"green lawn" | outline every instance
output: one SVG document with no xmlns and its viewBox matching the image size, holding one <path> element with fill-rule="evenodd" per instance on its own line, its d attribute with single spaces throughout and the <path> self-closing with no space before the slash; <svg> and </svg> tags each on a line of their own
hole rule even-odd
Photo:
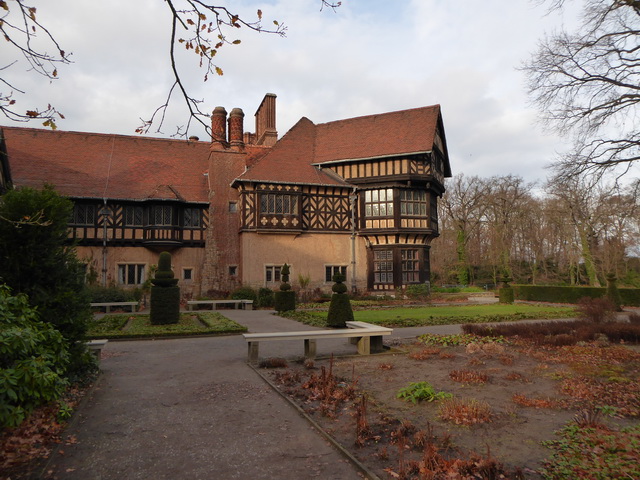
<svg viewBox="0 0 640 480">
<path fill-rule="evenodd" d="M 228 319 L 219 313 L 215 312 L 196 312 L 187 314 L 181 314 L 179 323 L 170 325 L 152 325 L 149 320 L 149 315 L 134 315 L 126 314 L 106 315 L 91 322 L 87 335 L 88 339 L 105 338 L 113 339 L 122 338 L 139 338 L 198 335 L 224 334 L 246 332 L 247 328 Z"/>
<path fill-rule="evenodd" d="M 564 318 L 577 316 L 575 309 L 570 307 L 555 307 L 524 304 L 491 304 L 489 305 L 473 305 L 441 306 L 406 308 L 385 308 L 353 311 L 355 320 L 391 327 L 404 327 L 472 323 L 498 322 L 528 319 L 541 319 Z M 295 312 L 288 312 L 283 316 L 294 319 L 306 324 L 317 326 L 326 326 L 327 311 L 297 311 Z"/>
</svg>

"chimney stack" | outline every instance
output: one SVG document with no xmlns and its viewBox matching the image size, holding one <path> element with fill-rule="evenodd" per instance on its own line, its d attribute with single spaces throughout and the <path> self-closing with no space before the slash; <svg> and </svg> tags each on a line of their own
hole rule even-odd
<svg viewBox="0 0 640 480">
<path fill-rule="evenodd" d="M 241 151 L 244 147 L 244 134 L 243 130 L 244 112 L 239 108 L 235 108 L 230 112 L 228 121 L 229 137 L 229 143 L 231 147 Z"/>
<path fill-rule="evenodd" d="M 227 146 L 226 126 L 227 120 L 227 113 L 225 107 L 219 106 L 213 110 L 211 118 L 212 139 L 212 143 L 217 143 L 224 147 Z"/>
<path fill-rule="evenodd" d="M 277 141 L 276 118 L 276 95 L 272 93 L 267 93 L 263 99 L 258 109 L 255 114 L 256 124 L 256 131 L 255 136 L 257 145 L 273 146 Z"/>
</svg>

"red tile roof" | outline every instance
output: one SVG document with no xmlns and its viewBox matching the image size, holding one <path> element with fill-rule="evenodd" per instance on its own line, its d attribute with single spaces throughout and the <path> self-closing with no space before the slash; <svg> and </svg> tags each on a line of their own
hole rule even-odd
<svg viewBox="0 0 640 480">
<path fill-rule="evenodd" d="M 41 187 L 45 182 L 53 185 L 60 194 L 73 197 L 110 198 L 143 200 L 148 198 L 177 199 L 195 202 L 208 202 L 207 178 L 202 174 L 207 171 L 210 143 L 128 136 L 56 131 L 28 128 L 2 127 L 13 182 L 15 186 Z"/>
<path fill-rule="evenodd" d="M 317 134 L 315 156 L 314 163 L 321 163 L 339 160 L 362 159 L 431 151 L 434 144 L 436 130 L 440 113 L 440 105 L 425 107 L 360 117 L 325 123 L 317 125 Z"/>
<path fill-rule="evenodd" d="M 347 185 L 344 181 L 333 175 L 326 169 L 321 169 L 319 165 L 328 162 L 332 162 L 390 156 L 432 151 L 435 139 L 436 131 L 440 121 L 440 105 L 360 117 L 316 125 L 307 118 L 303 118 L 276 144 L 272 150 L 236 180 L 243 181 L 255 181 L 339 185 Z"/>
<path fill-rule="evenodd" d="M 310 165 L 314 158 L 316 127 L 309 119 L 303 117 L 287 134 L 276 143 L 269 153 L 259 160 L 237 179 L 244 181 L 276 181 L 280 183 L 295 183 L 329 185 L 348 185 L 332 173 Z"/>
</svg>

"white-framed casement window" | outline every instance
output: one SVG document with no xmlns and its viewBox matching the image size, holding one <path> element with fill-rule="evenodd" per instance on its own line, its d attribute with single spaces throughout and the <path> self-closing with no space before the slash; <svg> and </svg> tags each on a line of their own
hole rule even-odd
<svg viewBox="0 0 640 480">
<path fill-rule="evenodd" d="M 266 284 L 281 283 L 281 271 L 282 265 L 265 265 L 265 280 Z"/>
<path fill-rule="evenodd" d="M 182 280 L 189 282 L 193 280 L 194 276 L 194 269 L 191 267 L 186 267 L 182 269 Z"/>
<path fill-rule="evenodd" d="M 391 217 L 394 215 L 393 202 L 393 189 L 389 188 L 382 189 L 370 190 L 365 191 L 365 217 Z"/>
<path fill-rule="evenodd" d="M 347 265 L 325 265 L 325 283 L 333 283 L 332 277 L 336 274 L 340 274 L 344 275 L 346 280 L 347 270 Z"/>
<path fill-rule="evenodd" d="M 118 284 L 123 285 L 142 285 L 146 279 L 146 264 L 137 264 L 129 263 L 127 264 L 117 264 L 118 278 Z"/>
</svg>

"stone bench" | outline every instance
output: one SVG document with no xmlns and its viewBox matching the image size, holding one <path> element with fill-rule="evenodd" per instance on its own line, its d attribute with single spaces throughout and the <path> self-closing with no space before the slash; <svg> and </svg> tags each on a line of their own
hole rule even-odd
<svg viewBox="0 0 640 480">
<path fill-rule="evenodd" d="M 124 309 L 128 306 L 131 312 L 135 312 L 139 304 L 136 300 L 131 302 L 99 302 L 90 304 L 92 308 L 105 308 L 106 313 L 110 313 L 112 307 L 119 309 Z"/>
<path fill-rule="evenodd" d="M 193 300 L 191 301 L 187 301 L 187 307 L 190 311 L 199 306 L 202 305 L 211 305 L 212 310 L 216 310 L 218 305 L 230 305 L 234 306 L 234 309 L 238 309 L 253 310 L 253 300 Z"/>
<path fill-rule="evenodd" d="M 95 340 L 91 340 L 86 343 L 90 351 L 96 358 L 98 365 L 100 364 L 101 352 L 102 348 L 104 348 L 108 341 L 107 339 L 99 339 Z"/>
<path fill-rule="evenodd" d="M 358 354 L 363 355 L 368 355 L 372 353 L 379 353 L 383 351 L 382 336 L 392 334 L 392 329 L 362 322 L 347 322 L 347 329 L 318 330 L 270 333 L 248 333 L 243 335 L 248 345 L 248 361 L 252 364 L 256 364 L 258 360 L 259 344 L 262 341 L 304 340 L 304 352 L 305 358 L 314 359 L 316 355 L 316 343 L 317 339 L 340 338 L 353 339 L 352 343 L 356 343 Z"/>
</svg>

